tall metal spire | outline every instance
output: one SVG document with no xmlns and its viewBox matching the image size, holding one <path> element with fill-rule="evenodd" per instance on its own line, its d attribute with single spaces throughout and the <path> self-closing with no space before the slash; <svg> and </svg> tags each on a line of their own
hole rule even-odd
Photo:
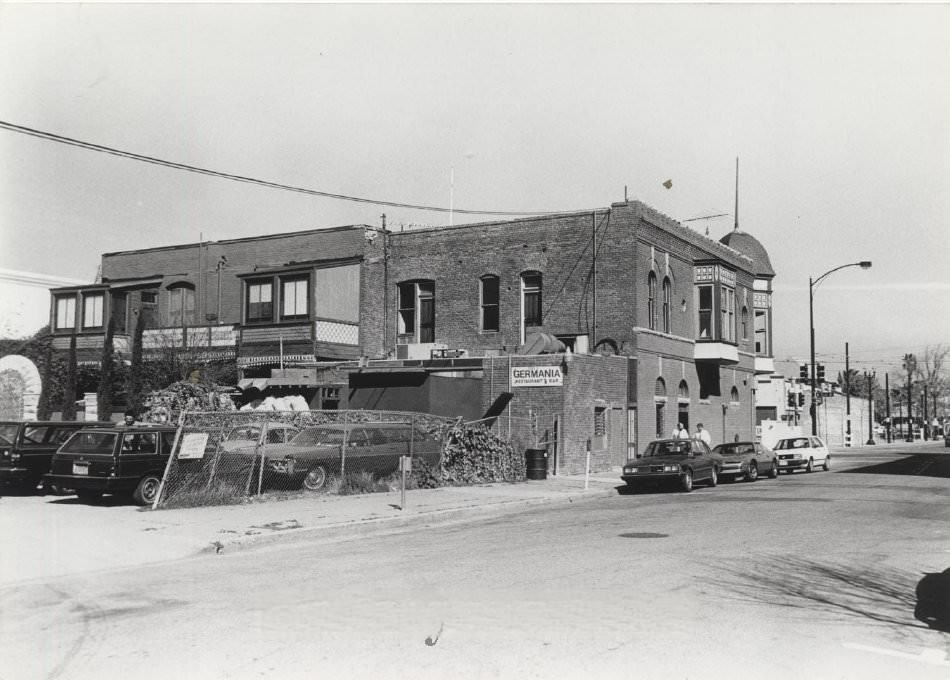
<svg viewBox="0 0 950 680">
<path fill-rule="evenodd" d="M 736 162 L 736 179 L 735 200 L 734 221 L 734 231 L 738 231 L 739 229 L 738 211 L 739 191 L 739 158 L 737 155 Z"/>
</svg>

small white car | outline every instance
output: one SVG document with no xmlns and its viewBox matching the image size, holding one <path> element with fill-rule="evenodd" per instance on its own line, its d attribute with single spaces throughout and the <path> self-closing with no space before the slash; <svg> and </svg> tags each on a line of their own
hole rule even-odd
<svg viewBox="0 0 950 680">
<path fill-rule="evenodd" d="M 778 459 L 779 471 L 790 473 L 796 470 L 804 470 L 809 473 L 819 467 L 826 471 L 830 469 L 831 457 L 827 447 L 823 441 L 817 436 L 800 436 L 781 439 L 777 442 L 773 449 Z"/>
</svg>

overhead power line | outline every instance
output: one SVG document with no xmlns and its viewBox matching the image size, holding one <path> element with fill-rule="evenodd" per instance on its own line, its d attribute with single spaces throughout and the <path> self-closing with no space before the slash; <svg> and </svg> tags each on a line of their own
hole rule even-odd
<svg viewBox="0 0 950 680">
<path fill-rule="evenodd" d="M 475 215 L 516 216 L 527 216 L 559 214 L 566 211 L 519 211 L 469 210 L 412 204 L 359 197 L 322 191 L 222 172 L 121 150 L 15 124 L 0 120 L 0 128 L 10 131 L 97 152 L 108 154 L 174 169 L 277 189 L 334 199 L 383 206 L 435 212 Z"/>
</svg>

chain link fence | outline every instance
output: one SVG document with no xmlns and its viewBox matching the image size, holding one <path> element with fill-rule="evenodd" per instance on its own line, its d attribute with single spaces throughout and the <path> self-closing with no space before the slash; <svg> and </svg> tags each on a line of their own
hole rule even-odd
<svg viewBox="0 0 950 680">
<path fill-rule="evenodd" d="M 154 508 L 235 503 L 257 494 L 288 490 L 345 493 L 400 489 L 401 480 L 400 459 L 410 457 L 412 481 L 415 486 L 438 486 L 444 482 L 466 483 L 483 474 L 486 459 L 491 470 L 502 469 L 502 477 L 516 479 L 517 461 L 500 466 L 494 459 L 500 446 L 479 441 L 452 429 L 464 427 L 459 422 L 426 414 L 379 411 L 276 411 L 182 412 L 174 453 L 170 456 Z M 450 463 L 445 466 L 442 455 L 449 450 Z"/>
</svg>

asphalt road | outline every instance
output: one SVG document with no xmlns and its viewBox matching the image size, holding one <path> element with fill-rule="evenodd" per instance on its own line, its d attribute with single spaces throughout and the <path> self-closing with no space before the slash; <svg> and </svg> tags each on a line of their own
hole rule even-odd
<svg viewBox="0 0 950 680">
<path fill-rule="evenodd" d="M 550 506 L 475 523 L 422 527 L 399 534 L 330 543 L 298 543 L 0 588 L 0 678 L 318 678 L 578 678 L 950 678 L 950 633 L 933 630 L 914 617 L 915 589 L 924 575 L 950 568 L 950 473 L 950 455 L 935 447 L 895 465 L 892 456 L 867 449 L 835 458 L 834 470 L 697 489 L 692 493 L 626 493 L 581 504 Z"/>
</svg>

